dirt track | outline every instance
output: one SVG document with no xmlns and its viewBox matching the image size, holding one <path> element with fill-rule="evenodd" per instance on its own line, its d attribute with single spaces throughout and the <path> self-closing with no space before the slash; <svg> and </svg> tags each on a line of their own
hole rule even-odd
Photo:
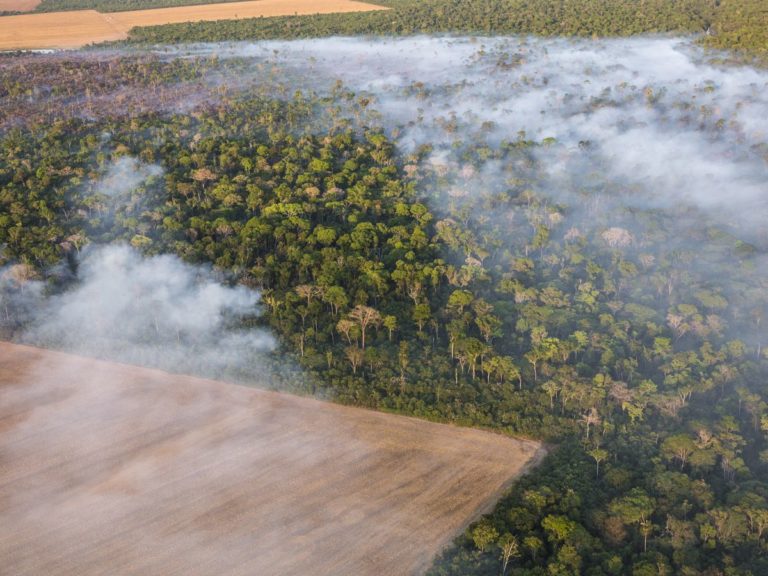
<svg viewBox="0 0 768 576">
<path fill-rule="evenodd" d="M 465 524 L 496 500 L 501 490 L 526 466 L 544 454 L 538 443 L 248 388 L 0 343 L 0 526 L 0 574 L 18 576 L 137 574 L 144 576 L 392 575 L 422 573 L 432 558 Z"/>
<path fill-rule="evenodd" d="M 199 21 L 206 21 L 302 14 L 358 12 L 385 9 L 379 6 L 353 0 L 257 0 L 251 1 L 105 13 L 89 10 L 17 15 L 0 18 L 0 50 L 30 49 L 78 48 L 91 43 L 124 39 L 132 27 Z"/>
</svg>

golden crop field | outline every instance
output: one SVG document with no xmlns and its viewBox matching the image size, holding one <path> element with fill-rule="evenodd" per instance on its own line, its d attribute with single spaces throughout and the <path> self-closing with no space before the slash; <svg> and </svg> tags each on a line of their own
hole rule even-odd
<svg viewBox="0 0 768 576">
<path fill-rule="evenodd" d="M 0 0 L 0 12 L 7 11 L 30 11 L 34 9 L 39 5 L 41 0 Z"/>
<path fill-rule="evenodd" d="M 0 343 L 0 523 L 7 529 L 0 531 L 1 572 L 18 576 L 81 576 L 111 574 L 174 575 L 402 575 L 423 573 L 436 553 L 481 512 L 489 508 L 514 478 L 544 455 L 540 443 L 322 402 L 316 400 L 15 345 Z"/>
<path fill-rule="evenodd" d="M 302 14 L 358 12 L 385 9 L 379 6 L 352 0 L 257 0 L 249 1 L 106 13 L 89 10 L 17 15 L 0 17 L 0 50 L 31 49 L 78 48 L 91 43 L 124 39 L 130 29 L 136 26 L 147 26 L 196 21 L 206 21 Z"/>
</svg>

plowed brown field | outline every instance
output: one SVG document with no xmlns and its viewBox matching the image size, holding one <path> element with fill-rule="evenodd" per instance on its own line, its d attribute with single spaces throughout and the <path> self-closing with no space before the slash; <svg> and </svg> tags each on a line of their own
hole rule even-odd
<svg viewBox="0 0 768 576">
<path fill-rule="evenodd" d="M 91 43 L 124 39 L 130 29 L 136 26 L 148 26 L 183 22 L 206 21 L 302 14 L 338 13 L 380 10 L 385 8 L 371 4 L 350 0 L 256 0 L 250 1 L 106 13 L 100 13 L 94 10 L 86 10 L 9 16 L 0 18 L 0 50 L 70 48 L 77 48 Z"/>
<path fill-rule="evenodd" d="M 0 573 L 14 576 L 134 574 L 145 576 L 398 575 L 422 573 L 433 556 L 478 513 L 491 505 L 512 479 L 544 454 L 539 444 L 471 429 L 448 426 L 206 380 L 0 343 L 0 527 Z"/>
</svg>

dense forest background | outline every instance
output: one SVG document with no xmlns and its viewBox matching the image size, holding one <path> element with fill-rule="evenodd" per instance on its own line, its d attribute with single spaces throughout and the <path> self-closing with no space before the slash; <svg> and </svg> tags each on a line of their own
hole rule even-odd
<svg viewBox="0 0 768 576">
<path fill-rule="evenodd" d="M 547 36 L 578 36 L 597 37 L 668 33 L 702 34 L 701 42 L 709 47 L 737 51 L 742 57 L 765 62 L 768 52 L 768 5 L 761 0 L 476 0 L 470 2 L 459 0 L 382 0 L 376 4 L 390 7 L 391 11 L 332 15 L 299 16 L 171 25 L 133 29 L 130 38 L 132 42 L 149 43 L 305 38 L 340 35 L 403 35 L 437 33 L 488 34 L 533 34 Z M 103 0 L 93 0 L 91 4 L 100 4 Z"/>
</svg>

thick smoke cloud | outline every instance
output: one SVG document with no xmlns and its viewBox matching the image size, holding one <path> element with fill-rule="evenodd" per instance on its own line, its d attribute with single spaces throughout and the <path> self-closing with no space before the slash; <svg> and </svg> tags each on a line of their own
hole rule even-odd
<svg viewBox="0 0 768 576">
<path fill-rule="evenodd" d="M 620 201 L 627 206 L 667 208 L 685 204 L 744 231 L 746 223 L 751 233 L 765 221 L 768 196 L 765 177 L 768 164 L 768 73 L 745 67 L 720 67 L 708 61 L 705 53 L 686 40 L 665 38 L 582 40 L 511 38 L 419 38 L 385 40 L 341 39 L 190 47 L 186 54 L 252 59 L 255 66 L 281 66 L 285 83 L 320 92 L 339 80 L 355 92 L 369 94 L 372 108 L 382 114 L 381 124 L 396 134 L 402 150 L 407 153 L 426 143 L 435 147 L 435 160 L 450 166 L 455 143 L 469 138 L 486 141 L 490 146 L 523 138 L 552 145 L 535 149 L 544 171 L 537 186 L 555 200 L 574 203 L 587 175 L 599 174 L 603 186 L 612 194 L 628 191 Z M 494 165 L 474 174 L 467 187 L 488 187 L 509 178 L 510 173 Z"/>
<path fill-rule="evenodd" d="M 64 293 L 39 300 L 35 319 L 17 338 L 22 342 L 62 348 L 72 352 L 174 371 L 217 377 L 239 378 L 247 374 L 259 374 L 260 356 L 273 349 L 274 341 L 267 332 L 256 328 L 242 328 L 243 320 L 254 319 L 258 312 L 259 294 L 242 286 L 230 287 L 218 281 L 209 270 L 187 264 L 171 254 L 145 258 L 132 248 L 124 245 L 93 246 L 83 251 L 78 270 L 78 283 Z M 42 292 L 33 280 L 25 289 L 26 299 Z"/>
<path fill-rule="evenodd" d="M 19 342 L 61 349 L 80 354 L 183 373 L 256 382 L 263 378 L 264 355 L 274 348 L 274 340 L 268 331 L 252 327 L 259 314 L 259 293 L 241 286 L 229 287 L 208 268 L 189 265 L 172 255 L 145 257 L 129 246 L 92 244 L 75 254 L 77 271 L 64 264 L 47 274 L 71 287 L 62 292 L 50 296 L 49 289 L 32 267 L 17 263 L 0 267 L 0 331 Z M 108 198 L 110 212 L 135 202 L 130 195 L 151 179 L 163 176 L 163 168 L 126 155 L 110 162 L 101 177 L 87 184 L 91 190 Z"/>
</svg>

